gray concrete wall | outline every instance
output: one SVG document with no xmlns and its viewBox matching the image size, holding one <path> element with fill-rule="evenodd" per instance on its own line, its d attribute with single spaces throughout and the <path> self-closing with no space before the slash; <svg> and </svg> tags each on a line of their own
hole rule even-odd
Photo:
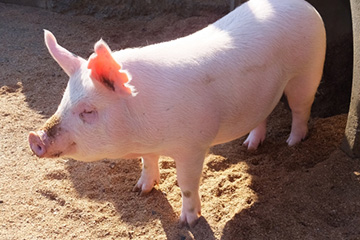
<svg viewBox="0 0 360 240">
<path fill-rule="evenodd" d="M 222 11 L 224 12 L 230 8 L 230 3 L 236 0 L 104 0 L 100 1 L 90 0 L 0 0 L 2 2 L 22 5 L 45 8 L 55 12 L 73 14 L 93 15 L 100 18 L 111 18 L 115 17 L 120 19 L 144 15 L 154 15 L 166 12 L 176 12 L 179 14 L 186 16 L 190 16 L 198 10 L 204 10 L 202 9 Z"/>
</svg>

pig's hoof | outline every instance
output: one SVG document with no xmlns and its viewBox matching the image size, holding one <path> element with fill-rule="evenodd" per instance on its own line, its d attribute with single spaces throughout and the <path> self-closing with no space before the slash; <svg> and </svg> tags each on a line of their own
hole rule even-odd
<svg viewBox="0 0 360 240">
<path fill-rule="evenodd" d="M 154 187 L 154 186 L 159 184 L 160 179 L 154 179 L 146 180 L 146 178 L 142 176 L 141 176 L 139 180 L 135 186 L 134 185 L 133 191 L 136 192 L 140 192 L 140 195 L 143 196 L 151 192 L 151 191 Z"/>
<path fill-rule="evenodd" d="M 263 137 L 255 136 L 250 133 L 246 140 L 244 141 L 243 145 L 249 150 L 255 150 L 257 149 L 259 145 L 261 145 L 265 138 L 265 136 Z"/>
<path fill-rule="evenodd" d="M 307 135 L 307 131 L 304 131 L 304 132 L 296 134 L 295 133 L 291 133 L 289 137 L 286 142 L 288 143 L 288 146 L 293 146 L 306 139 Z"/>
<path fill-rule="evenodd" d="M 135 185 L 132 190 L 133 192 L 137 192 L 140 196 L 144 196 L 150 193 L 152 189 L 149 191 L 142 191 L 141 187 L 139 187 L 136 185 Z"/>
<path fill-rule="evenodd" d="M 265 140 L 266 136 L 266 120 L 263 121 L 263 122 L 259 124 L 256 128 L 251 131 L 250 132 L 247 138 L 244 142 L 243 145 L 247 147 L 249 151 L 250 150 L 256 150 L 261 143 Z"/>
<path fill-rule="evenodd" d="M 188 227 L 192 228 L 195 227 L 198 222 L 201 215 L 200 211 L 196 212 L 190 212 L 186 213 L 182 212 L 181 214 L 179 223 L 180 227 L 190 226 Z"/>
</svg>

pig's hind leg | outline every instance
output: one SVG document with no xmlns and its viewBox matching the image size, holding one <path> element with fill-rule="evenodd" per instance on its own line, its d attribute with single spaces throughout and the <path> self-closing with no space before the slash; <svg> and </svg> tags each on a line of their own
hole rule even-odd
<svg viewBox="0 0 360 240">
<path fill-rule="evenodd" d="M 148 193 L 152 190 L 155 185 L 159 184 L 160 180 L 160 175 L 158 163 L 159 159 L 159 156 L 154 154 L 155 155 L 151 154 L 152 155 L 146 155 L 142 157 L 142 169 L 141 176 L 136 185 L 134 186 L 133 191 L 137 191 L 141 192 L 141 196 Z"/>
<path fill-rule="evenodd" d="M 311 109 L 314 99 L 321 77 L 322 71 L 312 71 L 311 73 L 301 75 L 294 78 L 289 81 L 285 89 L 285 94 L 287 97 L 288 101 L 292 114 L 292 124 L 290 136 L 287 140 L 288 145 L 292 146 L 298 143 L 306 138 L 308 131 L 308 122 L 310 117 Z"/>
<path fill-rule="evenodd" d="M 249 151 L 250 150 L 256 150 L 261 143 L 265 140 L 266 134 L 266 120 L 267 122 L 266 118 L 264 121 L 260 123 L 257 127 L 250 132 L 247 138 L 244 142 L 243 145 L 247 147 Z"/>
</svg>

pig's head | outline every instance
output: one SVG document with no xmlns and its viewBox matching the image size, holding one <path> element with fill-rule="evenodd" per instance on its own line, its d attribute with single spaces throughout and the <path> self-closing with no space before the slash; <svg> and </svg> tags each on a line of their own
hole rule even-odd
<svg viewBox="0 0 360 240">
<path fill-rule="evenodd" d="M 88 60 L 82 58 L 73 54 L 58 44 L 53 34 L 45 30 L 45 43 L 50 53 L 70 78 L 61 102 L 55 114 L 37 131 L 30 132 L 29 137 L 29 142 L 31 150 L 39 157 L 54 157 L 65 156 L 84 161 L 92 161 L 104 158 L 111 158 L 115 157 L 114 150 L 121 140 L 119 137 L 127 131 L 122 125 L 119 113 L 121 110 L 121 104 L 127 98 L 135 95 L 133 87 L 129 85 L 130 77 L 126 71 L 121 70 L 120 64 L 115 61 L 109 48 L 104 41 L 100 40 L 95 45 L 95 51 Z"/>
</svg>

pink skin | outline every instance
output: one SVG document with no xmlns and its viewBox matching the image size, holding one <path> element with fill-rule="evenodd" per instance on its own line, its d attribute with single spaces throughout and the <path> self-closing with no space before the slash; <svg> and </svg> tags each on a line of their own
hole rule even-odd
<svg viewBox="0 0 360 240">
<path fill-rule="evenodd" d="M 51 158 L 53 157 L 68 156 L 75 152 L 76 152 L 76 142 L 74 142 L 74 136 L 71 136 L 70 132 L 65 129 L 68 129 L 59 119 L 56 115 L 53 115 L 44 125 L 40 130 L 36 131 L 31 131 L 28 138 L 31 149 L 35 155 L 41 158 L 44 157 Z M 79 120 L 88 125 L 94 124 L 98 119 L 98 114 L 96 110 L 87 104 L 80 104 L 73 109 L 73 114 L 78 116 Z"/>
<path fill-rule="evenodd" d="M 28 140 L 29 140 L 30 147 L 33 152 L 37 157 L 44 158 L 44 157 L 49 158 L 59 157 L 64 155 L 68 155 L 75 151 L 76 146 L 76 142 L 69 142 L 69 140 L 64 138 L 58 137 L 55 142 L 53 138 L 48 136 L 47 132 L 43 130 L 38 130 L 40 131 L 31 131 L 29 134 Z"/>
<path fill-rule="evenodd" d="M 324 26 L 318 13 L 306 1 L 290 0 L 250 0 L 217 22 L 194 34 L 168 42 L 143 47 L 112 52 L 102 39 L 95 44 L 94 52 L 88 60 L 76 56 L 57 44 L 55 37 L 45 30 L 45 43 L 52 56 L 70 77 L 69 82 L 57 111 L 39 131 L 29 132 L 30 149 L 39 157 L 70 157 L 77 160 L 90 162 L 106 158 L 113 159 L 142 157 L 143 165 L 141 176 L 134 189 L 144 194 L 149 192 L 160 180 L 158 160 L 161 155 L 172 157 L 176 163 L 177 179 L 182 195 L 181 223 L 193 226 L 201 214 L 199 187 L 204 159 L 209 147 L 230 141 L 250 133 L 244 144 L 249 149 L 255 149 L 264 141 L 266 134 L 266 119 L 274 108 L 283 94 L 287 96 L 293 119 L 291 133 L 287 142 L 291 146 L 301 141 L 306 135 L 310 110 L 322 73 L 326 44 Z"/>
<path fill-rule="evenodd" d="M 30 147 L 34 154 L 39 157 L 45 157 L 46 155 L 49 144 L 49 141 L 47 135 L 44 131 L 36 131 L 38 132 L 31 131 L 29 134 L 29 141 Z"/>
</svg>

